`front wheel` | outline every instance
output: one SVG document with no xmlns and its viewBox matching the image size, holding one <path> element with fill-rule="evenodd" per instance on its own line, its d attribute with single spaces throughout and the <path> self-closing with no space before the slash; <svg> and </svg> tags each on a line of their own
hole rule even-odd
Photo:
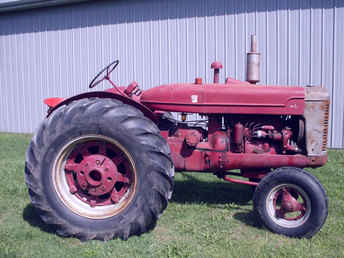
<svg viewBox="0 0 344 258">
<path fill-rule="evenodd" d="M 25 171 L 25 177 L 32 203 L 36 208 L 43 221 L 56 227 L 57 233 L 63 236 L 75 236 L 84 240 L 94 239 L 107 240 L 117 237 L 125 239 L 132 235 L 139 235 L 150 230 L 155 226 L 157 219 L 166 207 L 168 198 L 172 191 L 173 165 L 170 158 L 170 150 L 168 144 L 160 135 L 159 130 L 153 122 L 145 117 L 140 111 L 133 107 L 116 100 L 95 98 L 75 101 L 54 111 L 41 125 L 32 140 L 28 150 Z"/>
<path fill-rule="evenodd" d="M 315 177 L 302 169 L 290 167 L 278 169 L 264 177 L 256 189 L 253 198 L 254 208 L 264 225 L 273 232 L 292 237 L 303 237 L 310 238 L 319 231 L 327 218 L 328 210 L 328 201 L 325 190 Z"/>
</svg>

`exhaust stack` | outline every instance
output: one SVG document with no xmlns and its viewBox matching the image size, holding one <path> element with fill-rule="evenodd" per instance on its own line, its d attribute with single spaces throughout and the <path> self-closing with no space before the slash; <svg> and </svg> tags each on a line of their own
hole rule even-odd
<svg viewBox="0 0 344 258">
<path fill-rule="evenodd" d="M 255 84 L 260 81 L 260 54 L 261 53 L 257 52 L 257 48 L 256 35 L 251 35 L 251 48 L 250 52 L 247 53 L 247 81 L 253 84 Z"/>
</svg>

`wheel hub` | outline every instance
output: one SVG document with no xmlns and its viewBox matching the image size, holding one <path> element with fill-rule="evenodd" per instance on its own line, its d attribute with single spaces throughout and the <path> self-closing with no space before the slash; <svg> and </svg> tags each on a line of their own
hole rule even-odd
<svg viewBox="0 0 344 258">
<path fill-rule="evenodd" d="M 291 194 L 287 189 L 283 189 L 282 195 L 281 208 L 282 208 L 287 212 L 293 212 L 301 210 L 301 205 L 297 200 L 297 198 L 294 198 Z"/>
<path fill-rule="evenodd" d="M 86 157 L 80 164 L 77 173 L 77 183 L 83 190 L 87 190 L 91 196 L 100 196 L 110 192 L 113 188 L 115 184 L 116 180 L 118 176 L 115 176 L 119 173 L 116 166 L 111 159 L 105 156 L 101 155 L 92 155 Z"/>
<path fill-rule="evenodd" d="M 120 202 L 127 192 L 131 183 L 131 170 L 122 152 L 113 146 L 104 142 L 92 141 L 76 146 L 69 156 L 65 165 L 66 177 L 70 192 L 84 202 L 92 207 L 97 206 L 102 206 L 114 204 Z"/>
<path fill-rule="evenodd" d="M 289 187 L 284 187 L 274 193 L 273 199 L 273 208 L 275 211 L 277 218 L 282 219 L 289 221 L 296 221 L 304 217 L 307 209 L 307 203 L 306 198 L 295 189 Z"/>
</svg>

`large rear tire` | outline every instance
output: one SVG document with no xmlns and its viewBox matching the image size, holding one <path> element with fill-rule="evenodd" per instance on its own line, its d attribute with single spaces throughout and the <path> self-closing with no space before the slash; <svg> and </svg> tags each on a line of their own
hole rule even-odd
<svg viewBox="0 0 344 258">
<path fill-rule="evenodd" d="M 319 231 L 327 218 L 328 210 L 328 201 L 325 190 L 317 179 L 311 174 L 299 168 L 291 167 L 286 167 L 278 169 L 264 177 L 256 188 L 253 199 L 254 208 L 262 222 L 265 226 L 273 232 L 291 237 L 303 237 L 310 238 Z"/>
<path fill-rule="evenodd" d="M 168 198 L 172 191 L 174 171 L 167 142 L 162 138 L 156 125 L 138 110 L 117 100 L 93 98 L 75 101 L 54 111 L 49 117 L 45 119 L 31 141 L 27 154 L 25 170 L 25 177 L 32 203 L 37 209 L 43 221 L 56 227 L 58 234 L 62 236 L 74 236 L 84 240 L 94 239 L 107 240 L 118 237 L 124 239 L 132 235 L 139 235 L 150 230 L 154 227 L 159 216 L 167 206 Z"/>
</svg>

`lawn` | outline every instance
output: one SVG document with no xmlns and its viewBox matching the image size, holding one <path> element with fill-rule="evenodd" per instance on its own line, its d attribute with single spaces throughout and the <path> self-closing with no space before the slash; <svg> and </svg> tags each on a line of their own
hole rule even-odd
<svg viewBox="0 0 344 258">
<path fill-rule="evenodd" d="M 309 170 L 317 176 L 325 187 L 329 198 L 329 213 L 327 221 L 321 231 L 311 239 L 293 239 L 271 233 L 262 227 L 252 211 L 251 191 L 248 186 L 236 185 L 222 181 L 211 175 L 191 173 L 180 173 L 176 175 L 175 190 L 173 197 L 154 230 L 139 237 L 132 237 L 125 241 L 116 239 L 108 242 L 90 241 L 85 243 L 73 238 L 60 238 L 55 233 L 39 219 L 30 203 L 24 180 L 24 171 L 25 152 L 31 137 L 30 135 L 8 134 L 0 134 L 0 257 L 181 257 L 317 257 L 344 257 L 344 151 L 329 151 L 329 163 L 321 169 Z"/>
</svg>

